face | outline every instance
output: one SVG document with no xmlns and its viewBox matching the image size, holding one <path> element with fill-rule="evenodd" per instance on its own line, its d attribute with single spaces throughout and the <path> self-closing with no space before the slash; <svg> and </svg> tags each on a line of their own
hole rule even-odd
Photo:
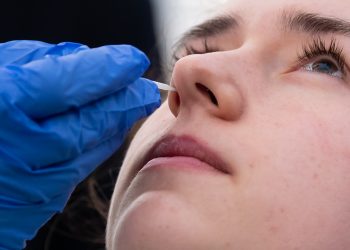
<svg viewBox="0 0 350 250">
<path fill-rule="evenodd" d="M 180 49 L 180 58 L 174 67 L 171 84 L 177 88 L 177 93 L 171 93 L 165 103 L 146 122 L 133 140 L 121 170 L 112 201 L 107 232 L 107 244 L 109 249 L 177 249 L 200 250 L 204 249 L 275 250 L 305 249 L 309 250 L 350 249 L 350 74 L 348 66 L 350 62 L 350 39 L 346 24 L 334 25 L 331 21 L 350 18 L 350 2 L 346 0 L 332 2 L 321 0 L 271 0 L 267 1 L 240 0 L 230 2 L 225 8 L 225 18 L 214 25 L 215 32 L 188 36 L 185 44 L 198 54 L 187 55 Z M 332 17 L 324 22 L 321 16 Z M 324 23 L 312 26 L 312 21 Z M 313 13 L 318 15 L 306 15 L 301 12 Z"/>
</svg>

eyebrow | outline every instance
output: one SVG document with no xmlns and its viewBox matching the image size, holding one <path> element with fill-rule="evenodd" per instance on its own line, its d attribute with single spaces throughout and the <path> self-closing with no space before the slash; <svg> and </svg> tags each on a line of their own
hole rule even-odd
<svg viewBox="0 0 350 250">
<path fill-rule="evenodd" d="M 324 34 L 332 33 L 341 35 L 350 36 L 350 22 L 336 17 L 328 16 L 322 16 L 321 14 L 313 13 L 309 13 L 301 11 L 283 11 L 281 17 L 283 26 L 287 30 L 308 33 L 313 35 Z"/>
<path fill-rule="evenodd" d="M 222 34 L 226 32 L 230 29 L 236 29 L 239 25 L 238 20 L 241 18 L 231 15 L 222 15 L 208 20 L 201 24 L 194 27 L 184 34 L 180 40 L 175 44 L 175 52 L 173 56 L 176 62 L 177 60 L 175 55 L 177 51 L 184 47 L 186 48 L 186 44 L 190 41 L 201 39 L 206 40 L 206 38 L 211 37 Z"/>
<path fill-rule="evenodd" d="M 209 37 L 213 36 L 218 35 L 225 32 L 230 29 L 234 29 L 234 28 L 238 27 L 238 18 L 233 16 L 234 15 L 222 15 L 206 21 L 205 22 L 201 24 L 196 26 L 186 33 L 185 34 L 181 40 L 188 40 L 192 39 Z"/>
<path fill-rule="evenodd" d="M 336 17 L 326 16 L 316 13 L 310 13 L 302 11 L 290 10 L 284 10 L 280 16 L 282 26 L 282 30 L 289 31 L 293 31 L 315 35 L 327 34 L 329 33 L 350 36 L 350 22 Z M 237 29 L 242 19 L 236 15 L 222 15 L 209 20 L 193 28 L 182 36 L 176 47 L 183 47 L 188 41 L 207 38 L 222 34 L 226 32 L 230 29 Z"/>
</svg>

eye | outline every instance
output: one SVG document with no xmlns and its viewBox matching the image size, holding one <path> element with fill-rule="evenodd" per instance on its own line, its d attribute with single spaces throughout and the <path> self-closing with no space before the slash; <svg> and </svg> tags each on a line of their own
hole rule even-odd
<svg viewBox="0 0 350 250">
<path fill-rule="evenodd" d="M 193 45 L 194 41 L 192 41 L 192 43 L 189 41 L 181 43 L 175 51 L 174 55 L 173 56 L 173 61 L 176 62 L 181 58 L 185 56 L 196 54 L 203 54 L 215 52 L 219 51 L 219 49 L 211 46 L 208 43 L 208 42 L 207 38 L 202 38 L 204 39 L 200 40 L 201 45 Z"/>
<path fill-rule="evenodd" d="M 307 63 L 303 68 L 308 71 L 312 72 L 316 72 L 320 73 L 327 74 L 334 77 L 343 78 L 343 73 L 337 63 L 333 62 L 333 60 L 326 58 L 321 58 L 316 60 L 315 60 L 312 62 Z"/>
<path fill-rule="evenodd" d="M 344 79 L 346 75 L 346 68 L 345 57 L 343 53 L 343 49 L 339 45 L 335 39 L 332 39 L 329 45 L 326 47 L 326 41 L 320 38 L 316 38 L 308 45 L 304 46 L 303 52 L 299 57 L 299 61 L 302 68 L 308 71 L 312 72 L 319 73 L 339 78 Z"/>
</svg>

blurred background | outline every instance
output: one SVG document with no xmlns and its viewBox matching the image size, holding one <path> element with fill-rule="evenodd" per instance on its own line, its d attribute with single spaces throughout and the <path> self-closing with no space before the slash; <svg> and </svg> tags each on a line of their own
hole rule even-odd
<svg viewBox="0 0 350 250">
<path fill-rule="evenodd" d="M 158 48 L 160 52 L 162 65 L 166 65 L 169 64 L 172 54 L 174 45 L 188 29 L 202 22 L 215 14 L 218 10 L 220 5 L 228 1 L 226 0 L 174 0 L 151 0 L 154 12 L 154 25 L 158 42 Z"/>
<path fill-rule="evenodd" d="M 56 43 L 67 41 L 81 43 L 91 47 L 95 47 L 111 44 L 131 44 L 145 52 L 153 64 L 145 76 L 151 79 L 162 81 L 165 79 L 163 69 L 169 64 L 174 44 L 189 27 L 199 23 L 204 19 L 213 14 L 218 4 L 226 0 L 130 0 L 126 1 L 116 0 L 34 0 L 28 1 L 12 0 L 3 2 L 0 11 L 0 43 L 12 40 L 38 40 L 50 43 Z M 80 184 L 72 195 L 63 213 L 56 215 L 40 230 L 35 238 L 28 242 L 26 250 L 54 250 L 105 249 L 104 240 L 105 228 L 109 202 L 124 154 L 127 143 L 100 167 L 86 180 Z"/>
</svg>

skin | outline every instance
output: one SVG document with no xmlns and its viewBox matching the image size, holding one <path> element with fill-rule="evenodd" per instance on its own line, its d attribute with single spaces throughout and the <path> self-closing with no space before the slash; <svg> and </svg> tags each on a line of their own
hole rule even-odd
<svg viewBox="0 0 350 250">
<path fill-rule="evenodd" d="M 307 71 L 302 65 L 296 65 L 298 53 L 304 43 L 310 41 L 310 36 L 294 32 L 284 33 L 276 24 L 280 9 L 298 9 L 346 19 L 350 18 L 350 1 L 340 0 L 331 3 L 324 0 L 271 0 L 267 1 L 239 0 L 230 2 L 224 11 L 240 14 L 243 23 L 238 31 L 229 31 L 208 40 L 209 45 L 217 47 L 219 52 L 185 56 L 177 62 L 173 71 L 171 83 L 178 91 L 178 96 L 171 94 L 166 102 L 144 124 L 132 142 L 125 160 L 113 195 L 107 230 L 107 245 L 109 250 L 150 249 L 189 249 L 289 250 L 304 249 L 310 250 L 350 249 L 350 84 L 349 73 L 342 79 L 324 73 Z M 161 137 L 169 134 L 194 136 L 213 150 L 229 164 L 230 174 L 207 174 L 167 169 L 137 173 L 136 167 L 141 157 Z M 350 56 L 350 38 L 334 34 L 346 58 Z M 195 87 L 195 83 L 201 83 L 212 91 L 219 102 L 219 106 L 215 106 L 210 99 Z M 325 40 L 329 42 L 331 37 L 325 35 Z"/>
</svg>

